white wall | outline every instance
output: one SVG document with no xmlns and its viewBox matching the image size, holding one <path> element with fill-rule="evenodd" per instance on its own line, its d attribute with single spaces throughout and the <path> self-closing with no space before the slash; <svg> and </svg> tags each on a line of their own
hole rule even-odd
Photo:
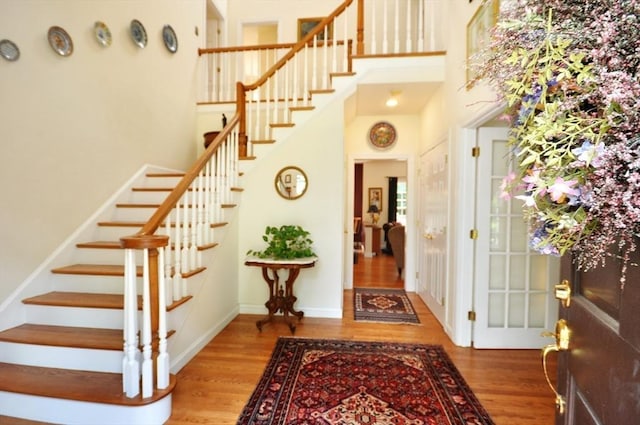
<svg viewBox="0 0 640 425">
<path fill-rule="evenodd" d="M 343 1 L 339 0 L 325 0 L 321 1 L 303 0 L 286 1 L 280 0 L 233 0 L 229 2 L 227 29 L 228 33 L 228 45 L 233 46 L 241 45 L 242 24 L 247 23 L 278 22 L 278 42 L 283 43 L 297 41 L 297 18 L 314 17 L 326 17 Z"/>
<path fill-rule="evenodd" d="M 299 225 L 310 232 L 313 245 L 319 259 L 315 267 L 302 270 L 295 285 L 294 292 L 298 299 L 295 307 L 310 317 L 342 317 L 342 258 L 343 224 L 344 174 L 342 165 L 344 148 L 343 137 L 343 110 L 342 101 L 338 100 L 319 111 L 317 116 L 295 129 L 290 138 L 278 142 L 277 146 L 266 155 L 260 156 L 255 165 L 243 178 L 242 207 L 240 211 L 239 256 L 241 261 L 248 250 L 261 250 L 267 247 L 262 239 L 266 226 Z M 268 288 L 263 279 L 259 268 L 243 266 L 240 260 L 239 267 L 239 289 L 240 311 L 246 313 L 261 314 L 266 313 L 265 302 L 268 298 Z M 298 200 L 286 200 L 278 195 L 274 186 L 274 179 L 279 170 L 287 166 L 297 166 L 305 172 L 308 178 L 308 191 Z M 286 280 L 286 271 L 280 277 Z"/>
<path fill-rule="evenodd" d="M 3 0 L 0 18 L 0 38 L 10 39 L 18 45 L 21 55 L 17 62 L 9 62 L 0 58 L 0 114 L 2 121 L 0 128 L 0 179 L 3 183 L 0 196 L 0 281 L 0 300 L 6 298 L 46 257 L 60 243 L 139 168 L 145 163 L 183 169 L 194 160 L 195 96 L 197 49 L 201 40 L 195 34 L 195 26 L 204 26 L 203 0 L 143 0 L 126 2 L 67 0 Z M 70 57 L 61 57 L 53 51 L 47 41 L 47 29 L 54 24 L 63 27 L 72 37 L 75 49 Z M 137 18 L 145 25 L 149 39 L 146 49 L 136 47 L 129 36 L 129 22 Z M 112 33 L 113 44 L 105 48 L 94 38 L 93 27 L 95 20 L 105 21 Z M 161 30 L 164 24 L 171 24 L 178 36 L 178 52 L 170 54 L 162 42 Z"/>
</svg>

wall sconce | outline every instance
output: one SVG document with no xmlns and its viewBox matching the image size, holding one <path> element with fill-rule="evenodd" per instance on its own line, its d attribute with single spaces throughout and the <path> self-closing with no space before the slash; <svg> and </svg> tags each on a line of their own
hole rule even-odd
<svg viewBox="0 0 640 425">
<path fill-rule="evenodd" d="M 388 98 L 386 102 L 386 106 L 392 108 L 397 106 L 398 105 L 398 101 L 397 96 L 402 92 L 398 90 L 394 91 L 393 89 L 390 93 L 390 97 Z"/>
</svg>

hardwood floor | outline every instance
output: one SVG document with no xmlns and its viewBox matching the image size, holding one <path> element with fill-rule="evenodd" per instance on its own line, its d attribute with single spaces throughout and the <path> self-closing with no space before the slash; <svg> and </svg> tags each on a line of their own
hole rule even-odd
<svg viewBox="0 0 640 425">
<path fill-rule="evenodd" d="M 421 321 L 419 325 L 382 324 L 353 322 L 353 292 L 344 291 L 344 318 L 337 319 L 304 318 L 297 328 L 296 337 L 404 342 L 443 345 L 465 379 L 497 425 L 542 425 L 554 423 L 554 398 L 544 379 L 541 363 L 540 350 L 479 350 L 455 346 L 446 335 L 439 323 L 415 293 L 408 294 Z M 260 333 L 255 327 L 256 315 L 239 315 L 187 365 L 178 374 L 178 383 L 173 395 L 173 413 L 167 425 L 207 424 L 218 425 L 235 424 L 238 416 L 255 388 L 279 336 L 290 336 L 289 328 L 281 321 L 267 324 Z M 354 267 L 354 286 L 402 287 L 402 280 L 397 278 L 397 272 L 392 257 L 366 259 L 360 256 Z M 551 366 L 555 367 L 555 358 Z"/>
</svg>

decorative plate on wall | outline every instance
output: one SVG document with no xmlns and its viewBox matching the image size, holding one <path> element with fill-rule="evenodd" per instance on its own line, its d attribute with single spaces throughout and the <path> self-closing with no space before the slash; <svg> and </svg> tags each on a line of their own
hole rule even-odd
<svg viewBox="0 0 640 425">
<path fill-rule="evenodd" d="M 19 49 L 16 44 L 11 41 L 7 39 L 0 40 L 0 55 L 9 61 L 15 61 L 19 59 L 20 53 Z"/>
<path fill-rule="evenodd" d="M 178 48 L 178 44 L 177 37 L 173 28 L 169 25 L 165 25 L 162 32 L 163 40 L 166 47 L 171 53 L 176 53 Z"/>
<path fill-rule="evenodd" d="M 53 50 L 57 53 L 62 56 L 70 56 L 73 52 L 73 43 L 71 38 L 67 32 L 62 28 L 58 26 L 52 26 L 48 31 L 48 40 Z"/>
<path fill-rule="evenodd" d="M 131 36 L 135 44 L 142 48 L 146 47 L 147 41 L 147 34 L 145 29 L 142 23 L 135 19 L 131 21 L 130 30 Z"/>
<path fill-rule="evenodd" d="M 96 21 L 94 25 L 94 31 L 96 38 L 100 44 L 106 47 L 111 45 L 112 41 L 112 35 L 109 29 L 106 24 L 100 21 Z"/>
<path fill-rule="evenodd" d="M 387 148 L 391 146 L 395 143 L 397 136 L 396 130 L 393 125 L 385 121 L 381 121 L 373 125 L 369 131 L 369 139 L 370 143 L 379 148 Z"/>
</svg>

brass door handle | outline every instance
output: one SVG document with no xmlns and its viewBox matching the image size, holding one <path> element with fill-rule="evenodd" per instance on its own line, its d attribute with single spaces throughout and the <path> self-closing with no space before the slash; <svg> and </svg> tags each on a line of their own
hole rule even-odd
<svg viewBox="0 0 640 425">
<path fill-rule="evenodd" d="M 425 233 L 423 236 L 425 239 L 430 240 L 434 239 L 434 235 L 430 233 Z"/>
<path fill-rule="evenodd" d="M 555 298 L 561 301 L 563 307 L 568 308 L 570 305 L 571 293 L 571 289 L 569 281 L 565 279 L 559 284 L 555 285 L 554 290 Z"/>
<path fill-rule="evenodd" d="M 543 336 L 550 336 L 555 337 L 556 342 L 548 345 L 543 348 L 542 358 L 543 368 L 546 380 L 549 386 L 555 395 L 556 397 L 555 401 L 558 412 L 560 415 L 564 414 L 566 403 L 565 398 L 557 392 L 550 380 L 547 369 L 547 355 L 551 352 L 569 351 L 570 334 L 570 330 L 565 319 L 560 319 L 556 324 L 555 333 L 543 333 Z"/>
</svg>

